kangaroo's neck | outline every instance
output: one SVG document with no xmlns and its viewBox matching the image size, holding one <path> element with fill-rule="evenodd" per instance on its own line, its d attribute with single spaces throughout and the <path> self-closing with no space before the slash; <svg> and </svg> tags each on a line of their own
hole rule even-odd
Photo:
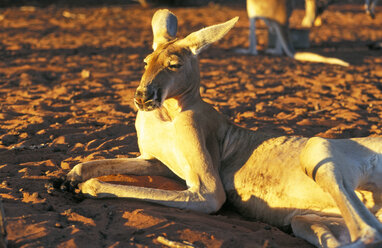
<svg viewBox="0 0 382 248">
<path fill-rule="evenodd" d="M 192 109 L 195 105 L 199 104 L 202 100 L 199 91 L 199 83 L 195 84 L 192 85 L 196 85 L 187 89 L 183 92 L 174 97 L 167 98 L 163 103 L 162 105 L 157 111 L 161 119 L 165 120 L 170 121 L 176 117 L 177 115 L 186 110 Z"/>
</svg>

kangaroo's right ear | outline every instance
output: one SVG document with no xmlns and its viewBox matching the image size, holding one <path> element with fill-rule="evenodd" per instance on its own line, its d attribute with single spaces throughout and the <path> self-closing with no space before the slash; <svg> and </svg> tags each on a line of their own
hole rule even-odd
<svg viewBox="0 0 382 248">
<path fill-rule="evenodd" d="M 161 44 L 165 43 L 175 38 L 177 31 L 177 17 L 171 12 L 167 9 L 162 9 L 157 11 L 156 11 L 154 15 L 153 16 L 151 24 L 152 24 L 153 36 L 153 44 L 152 46 L 154 50 Z"/>
</svg>

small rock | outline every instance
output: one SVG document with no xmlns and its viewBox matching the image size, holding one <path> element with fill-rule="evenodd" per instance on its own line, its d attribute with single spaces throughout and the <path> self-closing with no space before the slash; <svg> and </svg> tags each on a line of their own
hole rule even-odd
<svg viewBox="0 0 382 248">
<path fill-rule="evenodd" d="M 14 135 L 5 135 L 2 137 L 2 141 L 3 145 L 8 146 L 17 142 L 18 141 L 18 137 Z"/>
<path fill-rule="evenodd" d="M 253 83 L 246 83 L 245 86 L 246 89 L 250 91 L 255 92 L 256 90 L 255 85 L 254 87 Z"/>
<path fill-rule="evenodd" d="M 70 164 L 68 162 L 64 161 L 62 161 L 61 164 L 61 168 L 65 170 L 69 170 L 70 168 Z"/>
<path fill-rule="evenodd" d="M 52 205 L 48 205 L 46 208 L 47 211 L 54 211 L 54 209 Z"/>
<path fill-rule="evenodd" d="M 85 69 L 84 68 L 81 72 L 81 77 L 84 79 L 89 78 L 91 75 L 90 71 Z"/>
<path fill-rule="evenodd" d="M 313 124 L 310 120 L 306 119 L 304 119 L 296 123 L 297 125 L 304 126 L 312 126 Z"/>
<path fill-rule="evenodd" d="M 34 194 L 33 192 L 31 196 L 34 198 L 37 198 L 35 199 L 41 198 L 38 192 L 34 192 Z"/>
<path fill-rule="evenodd" d="M 63 228 L 63 226 L 59 223 L 55 223 L 54 227 L 55 226 L 57 228 Z"/>
</svg>

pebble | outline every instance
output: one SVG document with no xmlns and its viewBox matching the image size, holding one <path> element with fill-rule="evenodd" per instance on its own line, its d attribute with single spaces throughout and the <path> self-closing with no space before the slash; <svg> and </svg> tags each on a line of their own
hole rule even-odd
<svg viewBox="0 0 382 248">
<path fill-rule="evenodd" d="M 18 137 L 14 135 L 5 135 L 3 136 L 1 142 L 2 140 L 3 145 L 8 146 L 17 142 L 18 141 Z"/>
</svg>

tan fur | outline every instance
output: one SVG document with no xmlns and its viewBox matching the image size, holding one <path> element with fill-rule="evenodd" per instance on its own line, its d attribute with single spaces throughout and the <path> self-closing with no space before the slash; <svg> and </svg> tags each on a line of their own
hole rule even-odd
<svg viewBox="0 0 382 248">
<path fill-rule="evenodd" d="M 268 27 L 269 37 L 268 41 L 275 40 L 275 48 L 268 49 L 266 52 L 277 55 L 281 55 L 284 53 L 288 56 L 297 60 L 304 61 L 326 63 L 331 64 L 335 64 L 343 66 L 348 66 L 349 64 L 341 59 L 326 57 L 316 54 L 308 52 L 295 52 L 291 40 L 289 26 L 289 18 L 292 12 L 292 1 L 288 0 L 247 0 L 247 11 L 250 22 L 250 34 L 249 38 L 250 44 L 249 49 L 238 49 L 235 51 L 241 53 L 257 55 L 256 25 L 256 19 L 262 19 Z M 310 10 L 308 3 L 312 0 L 307 0 L 307 11 Z"/>
<path fill-rule="evenodd" d="M 308 28 L 310 28 L 314 26 L 320 26 L 322 23 L 321 17 L 319 16 L 317 16 L 317 11 L 316 0 L 305 0 L 305 15 L 302 21 L 302 26 Z"/>
<path fill-rule="evenodd" d="M 141 156 L 136 158 L 100 160 L 82 163 L 74 167 L 67 175 L 67 179 L 81 181 L 80 188 L 83 193 L 93 197 L 121 197 L 141 199 L 169 206 L 209 213 L 217 211 L 227 199 L 241 214 L 278 226 L 291 225 L 296 236 L 303 238 L 317 246 L 332 247 L 349 244 L 353 247 L 361 247 L 365 244 L 375 244 L 382 241 L 382 224 L 365 206 L 380 214 L 382 189 L 382 138 L 361 138 L 345 140 L 332 140 L 320 138 L 278 137 L 267 134 L 263 129 L 255 132 L 234 125 L 212 107 L 201 99 L 199 88 L 200 84 L 197 54 L 209 44 L 223 37 L 236 23 L 237 17 L 225 23 L 209 27 L 196 32 L 181 40 L 167 40 L 157 46 L 156 50 L 145 59 L 147 64 L 135 97 L 135 101 L 139 109 L 136 121 L 137 136 Z M 115 185 L 99 181 L 93 177 L 118 173 L 145 175 L 177 176 L 186 182 L 188 189 L 183 191 L 172 191 L 123 185 Z M 367 192 L 361 200 L 355 194 L 355 189 Z M 167 18 L 172 12 L 167 12 L 161 18 Z"/>
</svg>

